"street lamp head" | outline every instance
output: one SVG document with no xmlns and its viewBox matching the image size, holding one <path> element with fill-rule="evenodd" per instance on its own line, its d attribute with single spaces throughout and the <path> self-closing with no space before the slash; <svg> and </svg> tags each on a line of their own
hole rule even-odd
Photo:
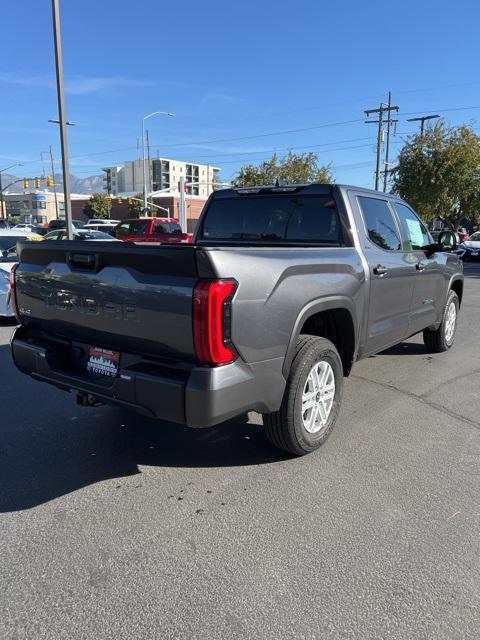
<svg viewBox="0 0 480 640">
<path fill-rule="evenodd" d="M 159 111 L 155 111 L 143 117 L 142 120 L 145 120 L 153 116 L 158 115 L 164 115 L 170 117 L 176 117 L 176 114 L 172 112 Z"/>
</svg>

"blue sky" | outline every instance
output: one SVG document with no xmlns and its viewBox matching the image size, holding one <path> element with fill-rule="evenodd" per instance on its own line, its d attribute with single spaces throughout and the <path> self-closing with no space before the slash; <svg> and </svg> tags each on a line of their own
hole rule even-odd
<svg viewBox="0 0 480 640">
<path fill-rule="evenodd" d="M 472 0 L 449 3 L 405 0 L 401 3 L 306 0 L 296 2 L 245 0 L 241 3 L 143 0 L 81 0 L 61 0 L 64 56 L 68 117 L 79 125 L 69 130 L 71 172 L 82 177 L 101 173 L 101 167 L 137 157 L 141 115 L 157 110 L 176 111 L 176 119 L 155 117 L 148 122 L 153 154 L 219 165 L 226 180 L 243 164 L 268 158 L 275 149 L 281 155 L 288 149 L 319 152 L 321 162 L 332 162 L 336 180 L 371 187 L 374 167 L 375 126 L 363 124 L 363 109 L 377 106 L 391 88 L 394 102 L 401 106 L 397 137 L 393 140 L 393 150 L 400 148 L 402 136 L 415 128 L 404 120 L 416 113 L 439 113 L 453 124 L 475 121 L 480 116 L 479 36 L 480 4 Z M 18 160 L 26 165 L 11 172 L 32 176 L 42 171 L 41 153 L 51 144 L 59 158 L 58 130 L 46 120 L 57 116 L 50 0 L 25 0 L 2 6 L 0 86 L 0 169 Z"/>
</svg>

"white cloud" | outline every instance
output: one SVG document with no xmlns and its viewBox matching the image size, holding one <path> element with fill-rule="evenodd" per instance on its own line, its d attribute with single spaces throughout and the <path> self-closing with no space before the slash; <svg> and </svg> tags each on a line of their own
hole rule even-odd
<svg viewBox="0 0 480 640">
<path fill-rule="evenodd" d="M 146 86 L 152 86 L 151 81 L 141 80 L 121 76 L 117 77 L 98 77 L 77 75 L 69 77 L 65 79 L 65 92 L 75 95 L 87 95 L 118 90 L 122 88 Z M 49 89 L 55 89 L 55 79 L 51 76 L 43 75 L 27 76 L 23 76 L 17 73 L 7 72 L 0 72 L 0 83 L 36 88 Z"/>
<path fill-rule="evenodd" d="M 198 104 L 198 108 L 219 108 L 241 103 L 244 102 L 244 99 L 234 95 L 220 92 L 211 92 L 203 96 Z"/>
</svg>

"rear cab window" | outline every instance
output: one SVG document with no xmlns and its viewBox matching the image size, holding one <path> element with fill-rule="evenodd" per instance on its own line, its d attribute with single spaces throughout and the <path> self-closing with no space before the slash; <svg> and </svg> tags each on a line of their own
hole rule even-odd
<svg viewBox="0 0 480 640">
<path fill-rule="evenodd" d="M 201 227 L 198 240 L 205 242 L 222 242 L 240 244 L 251 244 L 272 245 L 281 244 L 341 246 L 344 241 L 335 199 L 330 195 L 300 195 L 295 193 L 287 194 L 246 195 L 212 199 L 205 214 Z"/>
<path fill-rule="evenodd" d="M 154 223 L 152 234 L 174 235 L 182 233 L 179 224 L 167 221 L 158 222 Z"/>
<path fill-rule="evenodd" d="M 149 220 L 136 220 L 132 221 L 123 223 L 117 227 L 115 233 L 120 236 L 133 234 L 138 235 L 145 235 L 147 231 L 148 224 Z"/>
<path fill-rule="evenodd" d="M 402 250 L 401 236 L 396 222 L 387 200 L 366 196 L 358 196 L 358 200 L 363 216 L 368 236 L 371 241 L 376 245 L 385 250 Z"/>
</svg>

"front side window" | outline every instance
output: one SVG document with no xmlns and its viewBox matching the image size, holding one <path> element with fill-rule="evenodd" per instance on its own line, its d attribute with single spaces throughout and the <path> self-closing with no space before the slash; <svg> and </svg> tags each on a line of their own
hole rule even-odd
<svg viewBox="0 0 480 640">
<path fill-rule="evenodd" d="M 420 251 L 425 249 L 430 243 L 429 235 L 424 226 L 416 215 L 409 207 L 399 203 L 395 203 L 394 205 L 402 226 L 404 238 L 405 238 L 405 251 Z"/>
<path fill-rule="evenodd" d="M 363 214 L 368 235 L 371 241 L 383 249 L 388 250 L 401 250 L 401 241 L 397 226 L 392 213 L 386 200 L 375 198 L 359 196 L 358 199 Z"/>
<path fill-rule="evenodd" d="M 281 243 L 338 245 L 342 243 L 342 236 L 336 203 L 332 197 L 327 195 L 309 196 L 293 195 L 289 196 L 261 195 L 259 196 L 245 196 L 213 200 L 207 210 L 202 227 L 201 236 L 202 240 L 241 242 L 269 244 Z"/>
</svg>

